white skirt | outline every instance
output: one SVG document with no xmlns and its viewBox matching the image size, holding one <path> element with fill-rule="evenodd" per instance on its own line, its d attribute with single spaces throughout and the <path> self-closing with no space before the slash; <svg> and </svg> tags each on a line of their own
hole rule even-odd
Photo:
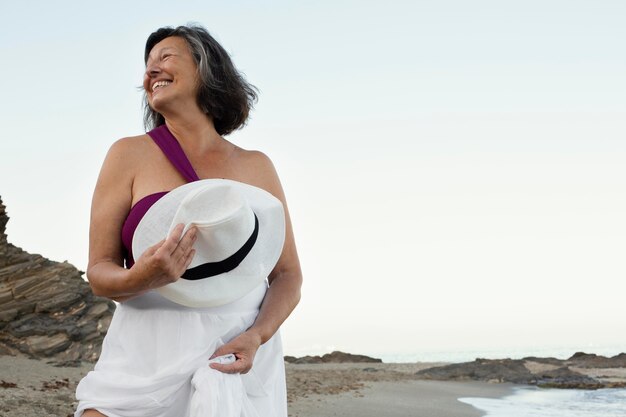
<svg viewBox="0 0 626 417">
<path fill-rule="evenodd" d="M 100 357 L 93 370 L 80 381 L 75 394 L 79 402 L 74 417 L 80 417 L 86 409 L 93 408 L 110 417 L 287 417 L 286 382 L 281 340 L 278 332 L 257 351 L 251 371 L 246 374 L 225 374 L 208 367 L 208 360 L 217 348 L 242 333 L 253 324 L 267 289 L 266 282 L 242 298 L 223 306 L 208 308 L 190 308 L 171 302 L 154 290 L 118 305 L 104 340 Z"/>
</svg>

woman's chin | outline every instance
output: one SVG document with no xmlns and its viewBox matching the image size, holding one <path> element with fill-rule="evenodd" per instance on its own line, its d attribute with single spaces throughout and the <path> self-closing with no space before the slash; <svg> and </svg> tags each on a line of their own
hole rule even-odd
<svg viewBox="0 0 626 417">
<path fill-rule="evenodd" d="M 164 100 L 160 98 L 153 98 L 153 100 L 149 103 L 151 108 L 155 111 L 163 115 L 164 114 L 168 112 L 168 108 L 172 107 L 171 106 L 168 100 Z"/>
</svg>

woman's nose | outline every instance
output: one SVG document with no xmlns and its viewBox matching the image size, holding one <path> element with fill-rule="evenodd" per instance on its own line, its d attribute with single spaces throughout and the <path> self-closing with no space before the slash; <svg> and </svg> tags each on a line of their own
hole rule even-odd
<svg viewBox="0 0 626 417">
<path fill-rule="evenodd" d="M 156 63 L 150 63 L 146 68 L 146 75 L 152 77 L 160 73 L 161 71 L 159 67 Z"/>
</svg>

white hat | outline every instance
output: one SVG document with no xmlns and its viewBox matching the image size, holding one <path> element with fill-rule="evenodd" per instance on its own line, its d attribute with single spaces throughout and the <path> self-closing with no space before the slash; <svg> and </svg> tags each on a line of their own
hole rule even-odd
<svg viewBox="0 0 626 417">
<path fill-rule="evenodd" d="M 186 272 L 175 282 L 156 289 L 165 297 L 177 303 L 191 307 L 211 307 L 225 304 L 244 296 L 266 279 L 281 255 L 285 236 L 285 218 L 282 203 L 276 197 L 264 190 L 248 184 L 226 179 L 207 179 L 188 183 L 174 189 L 158 200 L 146 213 L 136 228 L 132 243 L 132 253 L 137 260 L 145 250 L 167 237 L 175 226 L 181 223 L 185 225 L 183 234 L 192 226 L 197 227 L 197 238 L 194 246 L 196 253 Z"/>
</svg>

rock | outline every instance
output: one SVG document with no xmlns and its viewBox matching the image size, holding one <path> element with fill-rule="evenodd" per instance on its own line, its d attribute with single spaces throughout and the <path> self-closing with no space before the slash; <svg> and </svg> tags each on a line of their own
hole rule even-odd
<svg viewBox="0 0 626 417">
<path fill-rule="evenodd" d="M 369 357 L 364 355 L 358 355 L 346 353 L 338 351 L 333 352 L 322 356 L 322 361 L 325 363 L 382 363 L 381 359 Z"/>
<path fill-rule="evenodd" d="M 23 355 L 36 358 L 50 358 L 59 363 L 75 363 L 82 360 L 94 362 L 98 358 L 102 341 L 110 323 L 115 304 L 111 301 L 104 298 L 94 296 L 88 284 L 82 277 L 83 273 L 67 262 L 54 262 L 40 255 L 30 254 L 8 242 L 6 234 L 6 225 L 9 219 L 0 198 L 0 355 Z M 90 323 L 84 325 L 78 323 Z"/>
<path fill-rule="evenodd" d="M 557 366 L 562 366 L 563 362 L 562 360 L 551 357 L 546 358 L 536 357 L 527 357 L 523 358 L 524 361 L 528 361 Z"/>
<path fill-rule="evenodd" d="M 323 363 L 322 358 L 319 356 L 310 356 L 306 355 L 308 356 L 297 358 L 291 363 L 298 364 L 318 364 Z"/>
<path fill-rule="evenodd" d="M 622 353 L 610 358 L 594 354 L 589 354 L 582 352 L 577 352 L 566 361 L 567 364 L 573 366 L 581 368 L 622 368 L 626 367 L 626 353 Z"/>
<path fill-rule="evenodd" d="M 27 350 L 35 356 L 41 356 L 48 357 L 69 347 L 71 343 L 71 341 L 67 334 L 63 333 L 57 333 L 51 336 L 31 336 L 21 340 Z"/>
<path fill-rule="evenodd" d="M 568 359 L 570 360 L 574 360 L 588 358 L 593 358 L 598 356 L 595 354 L 588 354 L 584 352 L 576 352 Z"/>
<path fill-rule="evenodd" d="M 531 372 L 524 363 L 528 361 L 542 363 L 542 358 L 533 358 L 517 360 L 508 359 L 498 360 L 477 359 L 473 362 L 454 364 L 422 370 L 416 373 L 419 378 L 439 380 L 475 380 L 493 382 L 508 382 L 520 384 L 529 384 L 543 387 L 564 388 L 596 389 L 609 386 L 609 382 L 605 382 L 569 369 L 566 364 L 570 361 L 560 361 L 553 358 L 548 358 L 544 362 L 550 365 L 548 369 Z M 561 367 L 554 369 L 555 360 Z"/>
<path fill-rule="evenodd" d="M 381 359 L 374 358 L 363 355 L 358 355 L 346 353 L 338 351 L 334 351 L 334 352 L 320 356 L 306 356 L 298 358 L 291 356 L 285 356 L 284 360 L 289 363 L 298 364 L 308 364 L 331 363 L 382 363 Z"/>
<path fill-rule="evenodd" d="M 447 380 L 475 380 L 495 382 L 509 382 L 521 384 L 526 384 L 534 379 L 533 374 L 524 366 L 524 361 L 507 359 L 497 360 L 478 359 L 473 362 L 454 364 L 422 370 L 415 374 L 424 379 Z"/>
<path fill-rule="evenodd" d="M 53 365 L 55 367 L 65 368 L 70 367 L 80 367 L 83 363 L 79 360 L 66 360 L 68 361 L 62 361 L 58 362 L 52 361 L 46 363 Z"/>
<path fill-rule="evenodd" d="M 96 304 L 91 307 L 86 314 L 87 317 L 98 317 L 105 313 L 109 310 L 109 306 L 108 303 L 102 302 L 97 304 Z"/>
<path fill-rule="evenodd" d="M 563 367 L 556 369 L 536 374 L 536 380 L 535 384 L 538 386 L 548 388 L 569 388 L 592 389 L 602 388 L 604 384 L 595 379 L 577 372 L 573 371 L 567 367 Z"/>
</svg>

